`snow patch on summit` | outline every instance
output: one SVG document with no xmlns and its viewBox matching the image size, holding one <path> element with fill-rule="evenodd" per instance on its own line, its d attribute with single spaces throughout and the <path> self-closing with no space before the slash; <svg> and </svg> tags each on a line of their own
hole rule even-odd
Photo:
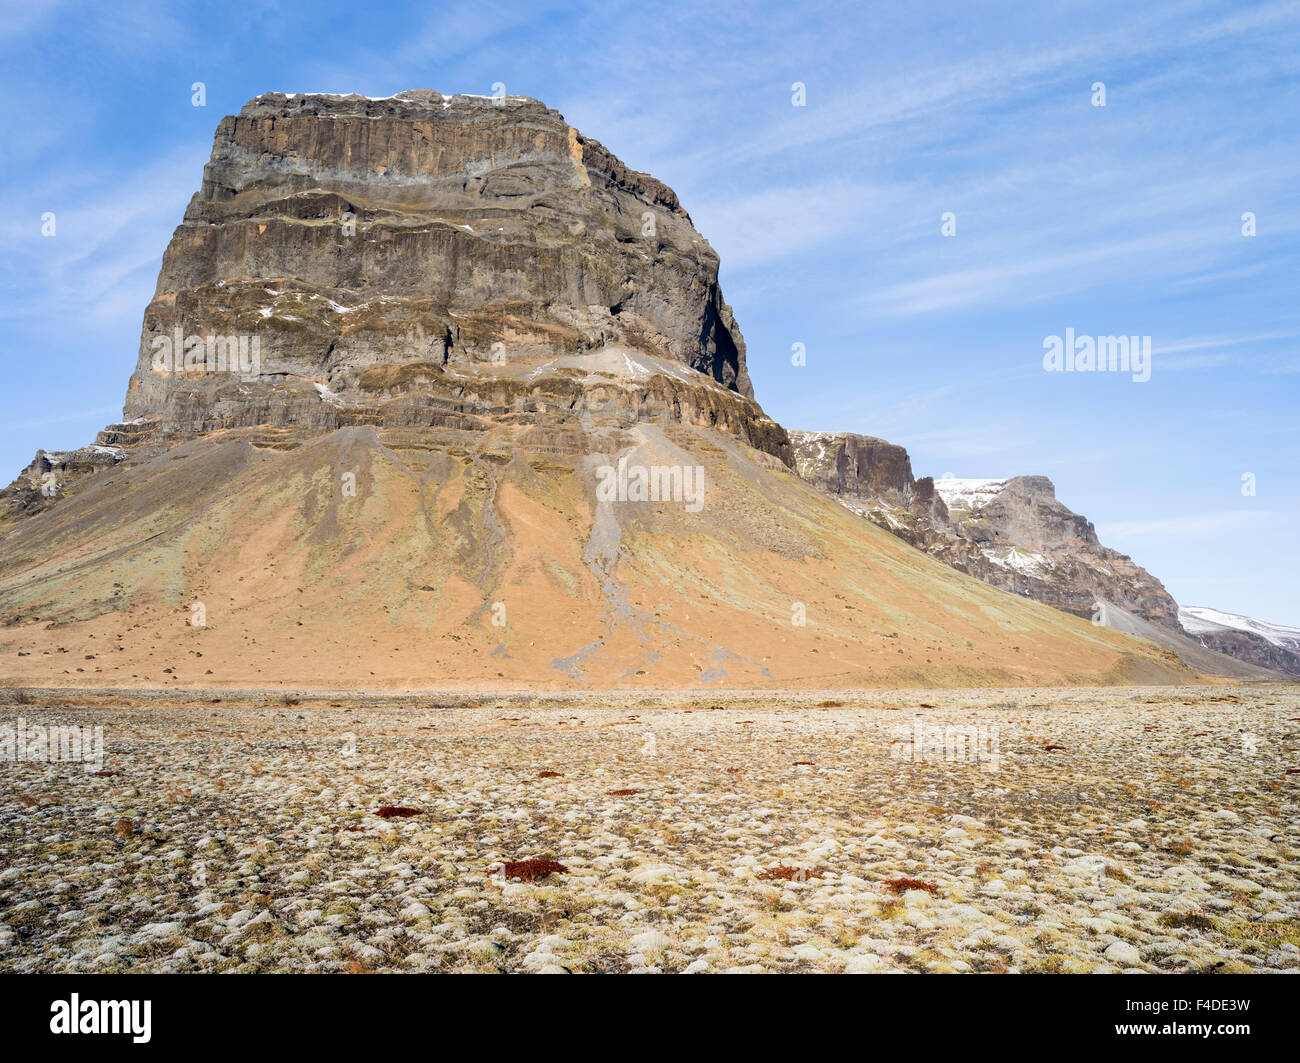
<svg viewBox="0 0 1300 1063">
<path fill-rule="evenodd" d="M 934 480 L 935 490 L 949 509 L 975 509 L 987 504 L 1000 494 L 1009 481 L 1008 479 L 966 478 L 946 477 Z"/>
</svg>

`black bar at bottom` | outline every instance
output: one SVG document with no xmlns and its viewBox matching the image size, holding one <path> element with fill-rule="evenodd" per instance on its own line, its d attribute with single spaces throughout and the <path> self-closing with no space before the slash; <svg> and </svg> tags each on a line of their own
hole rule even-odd
<svg viewBox="0 0 1300 1063">
<path fill-rule="evenodd" d="M 811 1051 L 875 1042 L 882 1030 L 924 1046 L 1008 1044 L 1068 1045 L 1077 1048 L 1117 1045 L 1187 1047 L 1199 1041 L 1217 1051 L 1282 1045 L 1290 1039 L 1297 982 L 1275 975 L 1183 976 L 751 976 L 524 978 L 479 976 L 161 975 L 0 976 L 0 1022 L 19 1043 L 84 1050 L 112 1043 L 131 1052 L 195 1047 L 210 1051 L 256 1047 L 260 1055 L 274 1049 L 374 1050 L 399 1035 L 491 1053 L 495 1048 L 536 1051 L 651 1046 L 696 1053 L 707 1045 L 777 1051 L 776 1040 Z"/>
</svg>

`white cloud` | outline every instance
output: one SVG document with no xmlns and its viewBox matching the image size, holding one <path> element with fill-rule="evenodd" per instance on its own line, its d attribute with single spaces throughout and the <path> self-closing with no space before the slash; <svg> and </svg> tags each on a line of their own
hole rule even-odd
<svg viewBox="0 0 1300 1063">
<path fill-rule="evenodd" d="M 827 180 L 800 187 L 769 188 L 746 196 L 720 199 L 695 206 L 692 219 L 722 256 L 729 270 L 739 270 L 764 264 L 813 249 L 842 234 L 868 214 L 880 211 L 885 193 L 868 186 L 840 180 Z"/>
</svg>

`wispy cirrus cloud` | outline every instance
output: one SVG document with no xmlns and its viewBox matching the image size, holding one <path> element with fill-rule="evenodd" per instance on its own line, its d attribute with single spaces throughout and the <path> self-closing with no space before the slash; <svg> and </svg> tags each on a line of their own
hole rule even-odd
<svg viewBox="0 0 1300 1063">
<path fill-rule="evenodd" d="M 1246 508 L 1164 517 L 1141 521 L 1109 521 L 1098 524 L 1098 534 L 1117 543 L 1133 539 L 1158 537 L 1163 538 L 1209 537 L 1267 524 L 1275 518 L 1270 510 Z"/>
</svg>

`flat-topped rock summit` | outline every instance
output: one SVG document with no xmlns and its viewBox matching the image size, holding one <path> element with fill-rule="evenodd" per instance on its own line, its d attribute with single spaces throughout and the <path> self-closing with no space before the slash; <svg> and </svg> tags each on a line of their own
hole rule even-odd
<svg viewBox="0 0 1300 1063">
<path fill-rule="evenodd" d="M 432 425 L 474 428 L 496 418 L 551 424 L 586 416 L 624 424 L 647 420 L 684 421 L 720 428 L 780 457 L 785 455 L 784 435 L 752 400 L 743 337 L 718 286 L 718 258 L 667 185 L 631 169 L 542 104 L 529 98 L 453 96 L 420 89 L 388 97 L 265 94 L 220 122 L 202 182 L 165 252 L 154 298 L 146 309 L 136 369 L 128 387 L 123 420 L 153 420 L 160 436 L 173 440 L 232 425 L 285 425 L 330 430 L 351 424 Z"/>
</svg>

